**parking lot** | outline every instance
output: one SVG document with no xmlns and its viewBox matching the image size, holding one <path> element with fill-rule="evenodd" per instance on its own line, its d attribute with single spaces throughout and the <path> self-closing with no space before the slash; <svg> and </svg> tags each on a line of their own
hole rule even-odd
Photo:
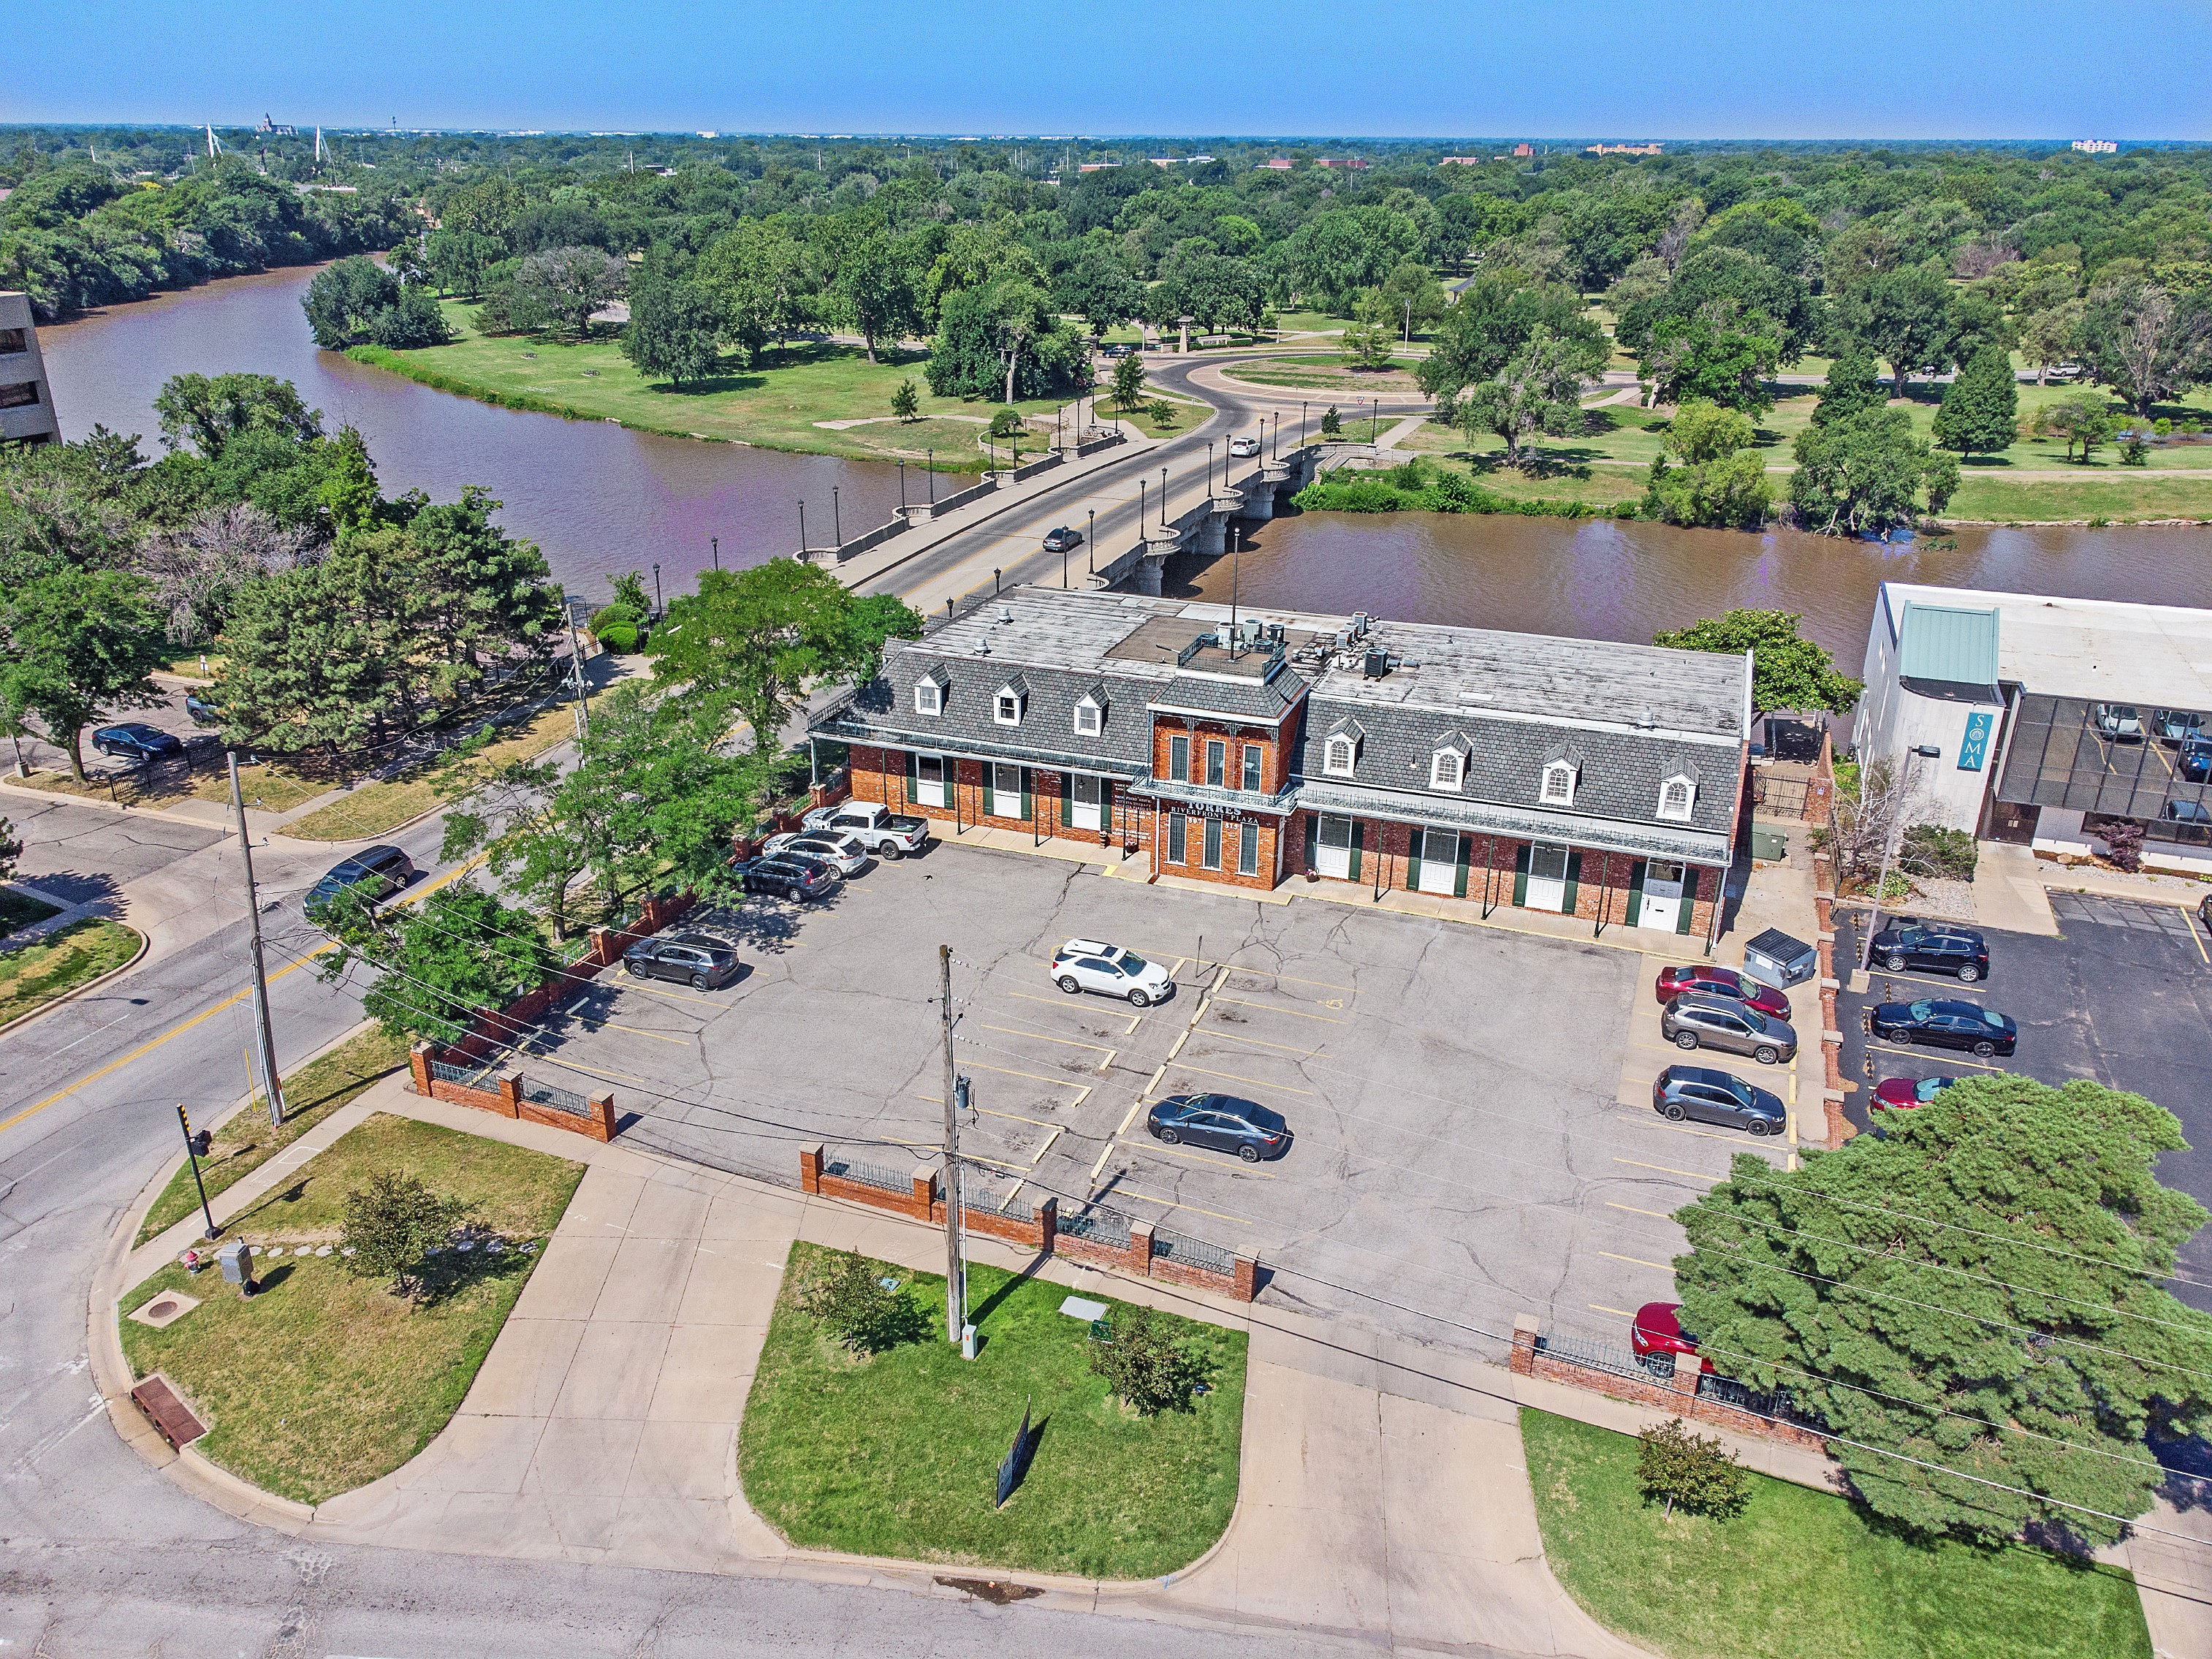
<svg viewBox="0 0 2212 1659">
<path fill-rule="evenodd" d="M 2080 1077 L 2142 1094 L 2177 1115 L 2194 1150 L 2162 1158 L 2160 1178 L 2212 1206 L 2212 1085 L 2207 1075 L 2208 1033 L 2212 1033 L 2212 945 L 2191 911 L 2179 905 L 2141 902 L 2085 894 L 2051 894 L 2060 938 L 1986 931 L 1992 961 L 1988 980 L 1969 986 L 1919 973 L 1874 972 L 1867 992 L 1838 995 L 1844 1075 L 1861 1086 L 1849 1096 L 1845 1113 L 1863 1129 L 1875 1083 L 1890 1077 L 1977 1076 L 2013 1072 L 2057 1085 Z M 1924 998 L 1966 1000 L 2009 1015 L 2018 1024 L 2017 1054 L 1985 1061 L 1955 1051 L 1881 1043 L 1868 1036 L 1865 1012 L 1878 1002 Z M 2184 1247 L 2181 1270 L 2192 1279 L 2212 1280 L 2212 1228 Z M 1858 915 L 1838 915 L 1838 974 L 1863 955 Z M 2212 1308 L 2212 1293 L 2182 1284 L 2176 1291 L 2197 1306 Z"/>
<path fill-rule="evenodd" d="M 610 976 L 554 1018 L 538 1051 L 614 1088 L 640 1141 L 791 1181 L 802 1145 L 902 1172 L 936 1158 L 943 1123 L 936 945 L 954 949 L 958 1065 L 975 1091 L 963 1151 L 988 1173 L 971 1185 L 970 1205 L 1058 1197 L 1063 1216 L 1089 1201 L 1264 1262 L 1267 1299 L 1341 1312 L 1420 1338 L 1474 1343 L 1531 1310 L 1577 1333 L 1622 1340 L 1629 1310 L 1669 1292 L 1680 1231 L 1665 1218 L 1748 1149 L 1785 1159 L 1790 1147 L 1702 1126 L 1665 1124 L 1650 1109 L 1650 1078 L 1680 1054 L 1659 1042 L 1650 960 L 1636 951 L 1299 899 L 1287 904 L 1156 888 L 1056 860 L 940 845 L 923 859 L 871 868 L 806 909 L 757 900 L 702 923 L 739 941 L 746 972 L 719 992 Z M 1260 1164 L 1149 1138 L 1143 1108 L 1164 1095 L 1206 1091 L 1243 1096 L 1283 1113 L 1297 1138 L 1285 1158 Z M 1152 1009 L 1059 992 L 1047 975 L 1052 951 L 1069 936 L 1118 942 L 1173 969 L 1176 994 Z"/>
</svg>

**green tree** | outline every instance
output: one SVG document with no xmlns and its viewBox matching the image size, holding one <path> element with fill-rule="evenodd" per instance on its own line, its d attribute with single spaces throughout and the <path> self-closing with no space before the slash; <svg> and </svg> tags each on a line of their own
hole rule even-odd
<svg viewBox="0 0 2212 1659">
<path fill-rule="evenodd" d="M 2065 441 L 2067 459 L 2073 459 L 2078 445 L 2083 463 L 2091 459 L 2094 448 L 2111 441 L 2116 426 L 2106 398 L 2098 392 L 2084 390 L 2047 404 L 2036 412 L 2033 429 L 2040 435 L 2058 435 Z"/>
<path fill-rule="evenodd" d="M 910 422 L 919 418 L 919 395 L 915 383 L 910 379 L 904 379 L 893 392 L 890 401 L 890 412 L 902 423 Z"/>
<path fill-rule="evenodd" d="M 2119 1536 L 2118 1517 L 2145 1512 L 2166 1474 L 2144 1443 L 2147 1433 L 2197 1433 L 2212 1416 L 2212 1316 L 2183 1304 L 2164 1287 L 2179 1247 L 2208 1218 L 2195 1200 L 2158 1183 L 2154 1159 L 2187 1146 L 2174 1116 L 2144 1098 L 2080 1079 L 2055 1089 L 2021 1076 L 1965 1080 L 1914 1110 L 1881 1110 L 1881 1129 L 1784 1172 L 1764 1158 L 1737 1157 L 1729 1179 L 1676 1213 L 1691 1248 L 1674 1262 L 1685 1322 L 1715 1367 L 1758 1389 L 1785 1389 L 1835 1431 L 1831 1445 L 1859 1499 L 1881 1517 L 1913 1532 L 1999 1543 L 2041 1522 L 2100 1544 Z"/>
<path fill-rule="evenodd" d="M 1892 366 L 1894 397 L 1909 397 L 1911 375 L 1922 371 L 1940 372 L 1953 362 L 1954 331 L 1949 283 L 1939 264 L 1909 265 L 1877 273 L 1846 299 L 1844 313 L 1847 326 Z"/>
<path fill-rule="evenodd" d="M 108 709 L 154 707 L 163 696 L 148 676 L 165 661 L 164 632 L 150 584 L 140 577 L 118 571 L 65 568 L 21 583 L 0 603 L 0 702 L 37 716 L 51 741 L 67 750 L 73 776 L 82 781 L 82 733 Z"/>
<path fill-rule="evenodd" d="M 1468 386 L 1456 403 L 1456 423 L 1471 435 L 1491 432 L 1506 440 L 1505 464 L 1518 469 L 1525 465 L 1525 444 L 1538 433 L 1563 437 L 1581 433 L 1583 416 L 1579 399 L 1584 380 L 1602 368 L 1603 350 L 1577 337 L 1559 337 L 1540 324 L 1524 344 L 1493 376 Z"/>
<path fill-rule="evenodd" d="M 2080 301 L 2069 298 L 2025 315 L 2020 323 L 2020 345 L 2025 359 L 2037 368 L 2038 386 L 2047 384 L 2049 370 L 2053 365 L 2069 361 L 2079 349 L 2085 308 Z"/>
<path fill-rule="evenodd" d="M 1782 344 L 1777 336 L 1743 324 L 1733 316 L 1701 313 L 1687 319 L 1666 318 L 1652 331 L 1638 373 L 1653 385 L 1655 402 L 1678 404 L 1694 400 L 1762 415 L 1773 407 L 1768 380 L 1778 366 Z"/>
<path fill-rule="evenodd" d="M 1962 453 L 1994 453 L 2009 447 L 2018 436 L 2018 389 L 2008 350 L 1990 343 L 1977 351 L 1948 388 L 1932 424 L 1935 443 Z"/>
<path fill-rule="evenodd" d="M 1663 1498 L 1669 1516 L 1678 1502 L 1687 1511 L 1724 1517 L 1739 1513 L 1749 1498 L 1749 1475 L 1732 1453 L 1726 1451 L 1717 1437 L 1701 1436 L 1688 1429 L 1680 1419 L 1648 1427 L 1638 1434 L 1638 1485 L 1646 1496 Z"/>
<path fill-rule="evenodd" d="M 1082 315 L 1098 333 L 1140 314 L 1144 307 L 1144 289 L 1108 248 L 1086 246 L 1071 267 L 1061 272 L 1054 283 L 1054 301 L 1060 308 Z"/>
<path fill-rule="evenodd" d="M 1757 712 L 1825 710 L 1838 713 L 1848 711 L 1863 694 L 1863 684 L 1837 671 L 1830 653 L 1802 635 L 1800 614 L 1774 610 L 1735 609 L 1717 618 L 1705 618 L 1685 629 L 1656 635 L 1654 643 L 1665 647 L 1753 656 L 1753 705 Z"/>
<path fill-rule="evenodd" d="M 1061 327 L 1040 289 L 1029 282 L 1010 278 L 976 288 L 957 289 L 945 298 L 925 372 L 933 392 L 941 397 L 997 397 L 1002 403 L 1048 395 L 1085 382 L 1089 371 L 1088 341 L 1075 331 Z"/>
<path fill-rule="evenodd" d="M 861 237 L 841 252 L 830 293 L 862 338 L 869 362 L 874 362 L 878 344 L 895 344 L 920 325 L 919 307 L 913 286 L 913 275 L 894 239 L 880 230 Z"/>
<path fill-rule="evenodd" d="M 1144 399 L 1146 388 L 1146 371 L 1142 361 L 1133 352 L 1116 359 L 1111 381 L 1111 397 L 1116 406 L 1125 410 L 1133 410 Z"/>
<path fill-rule="evenodd" d="M 1117 1304 L 1110 1316 L 1110 1339 L 1090 1345 L 1089 1364 L 1092 1372 L 1104 1378 L 1115 1395 L 1143 1416 L 1152 1416 L 1169 1409 L 1189 1410 L 1195 1385 L 1205 1378 L 1203 1364 L 1174 1335 L 1165 1319 L 1151 1308 Z"/>
<path fill-rule="evenodd" d="M 1662 451 L 1651 465 L 1644 510 L 1647 516 L 1674 524 L 1755 528 L 1763 523 L 1772 504 L 1772 489 L 1765 477 L 1763 459 L 1749 451 L 1756 434 L 1749 416 L 1708 402 L 1684 403 L 1668 428 Z M 1680 458 L 1683 465 L 1669 467 L 1668 454 Z"/>
<path fill-rule="evenodd" d="M 341 1264 L 352 1275 L 384 1281 L 390 1293 L 417 1304 L 428 1297 L 428 1287 L 423 1265 L 429 1252 L 445 1246 L 467 1212 L 465 1202 L 434 1192 L 415 1176 L 386 1169 L 372 1173 L 365 1188 L 349 1190 L 343 1203 Z"/>
<path fill-rule="evenodd" d="M 718 308 L 704 290 L 690 282 L 653 270 L 632 286 L 629 321 L 623 329 L 622 351 L 643 376 L 664 379 L 679 392 L 685 383 L 707 380 L 719 368 L 721 320 Z"/>
<path fill-rule="evenodd" d="M 1601 367 L 1611 353 L 1609 343 L 1571 288 L 1533 281 L 1516 271 L 1486 271 L 1468 286 L 1435 333 L 1431 354 L 1415 371 L 1421 389 L 1437 398 L 1456 394 L 1462 387 L 1498 376 L 1540 327 Z"/>
<path fill-rule="evenodd" d="M 905 1343 L 923 1340 L 927 1324 L 907 1284 L 885 1285 L 896 1275 L 852 1250 L 833 1251 L 830 1265 L 811 1276 L 799 1296 L 801 1310 L 817 1322 L 832 1340 L 855 1355 L 874 1355 Z"/>
<path fill-rule="evenodd" d="M 1901 409 L 1864 410 L 1839 420 L 1809 426 L 1794 441 L 1793 452 L 1797 465 L 1791 479 L 1791 502 L 1804 525 L 1821 533 L 1885 532 L 1893 527 L 1916 524 L 1923 495 L 1928 511 L 1939 513 L 1958 485 L 1958 462 L 1913 435 L 1910 416 Z"/>
<path fill-rule="evenodd" d="M 741 571 L 709 571 L 701 575 L 696 593 L 679 597 L 668 606 L 667 625 L 655 633 L 647 647 L 659 678 L 700 693 L 727 692 L 751 727 L 756 750 L 765 755 L 781 749 L 782 727 L 793 711 L 817 686 L 873 676 L 886 637 L 920 638 L 922 619 L 897 601 L 863 600 L 822 568 L 779 557 Z"/>
<path fill-rule="evenodd" d="M 2122 279 L 2100 285 L 2088 297 L 2081 331 L 2088 362 L 2098 380 L 2113 390 L 2131 413 L 2148 420 L 2159 402 L 2178 397 L 2212 376 L 2212 296 L 2200 289 L 2177 295 L 2152 281 Z"/>
<path fill-rule="evenodd" d="M 249 432 L 270 431 L 302 443 L 321 436 L 321 411 L 307 409 L 291 382 L 259 374 L 232 373 L 210 377 L 193 373 L 171 376 L 157 393 L 154 406 L 165 444 L 172 452 L 188 444 L 205 460 L 218 460 L 233 441 Z"/>
<path fill-rule="evenodd" d="M 1319 430 L 1323 438 L 1340 436 L 1342 430 L 1341 418 L 1335 405 L 1332 404 L 1326 408 L 1322 417 Z"/>
<path fill-rule="evenodd" d="M 459 1042 L 481 1012 L 499 1009 L 538 987 L 559 965 L 528 912 L 502 905 L 494 896 L 465 881 L 439 890 L 412 908 L 378 917 L 356 896 L 343 896 L 323 913 L 323 924 L 337 942 L 317 971 L 325 982 L 337 982 L 358 962 L 377 975 L 362 1000 L 364 1011 L 393 1036 L 448 1045 Z"/>
<path fill-rule="evenodd" d="M 691 276 L 716 303 L 725 341 L 738 349 L 748 363 L 772 341 L 780 347 L 789 335 L 806 325 L 818 284 L 808 264 L 805 246 L 793 235 L 790 224 L 781 216 L 763 220 L 745 219 L 712 244 L 698 260 Z"/>
<path fill-rule="evenodd" d="M 1353 304 L 1354 319 L 1342 330 L 1341 341 L 1343 354 L 1349 365 L 1357 369 L 1377 372 L 1389 366 L 1395 331 L 1389 326 L 1387 306 L 1374 289 L 1362 293 Z"/>
<path fill-rule="evenodd" d="M 332 350 L 366 342 L 400 349 L 446 343 L 452 332 L 434 298 L 420 283 L 406 280 L 362 256 L 338 260 L 317 274 L 302 301 L 317 345 Z"/>
<path fill-rule="evenodd" d="M 627 283 L 626 264 L 596 246 L 556 246 L 525 258 L 514 273 L 506 302 L 508 322 L 515 329 L 532 332 L 565 325 L 579 339 L 588 337 L 592 314 L 621 297 Z"/>
<path fill-rule="evenodd" d="M 1443 288 L 1430 267 L 1418 260 L 1405 260 L 1394 269 L 1380 289 L 1381 300 L 1390 318 L 1398 323 L 1401 335 L 1409 341 L 1413 332 L 1425 332 L 1447 316 L 1449 310 Z"/>
<path fill-rule="evenodd" d="M 455 227 L 449 222 L 429 234 L 426 255 L 428 270 L 442 291 L 472 299 L 482 291 L 488 270 L 507 255 L 506 245 L 499 238 L 474 230 Z"/>
<path fill-rule="evenodd" d="M 1832 360 L 1827 377 L 1817 397 L 1811 419 L 1812 424 L 1827 426 L 1864 410 L 1886 408 L 1889 395 L 1876 375 L 1874 355 L 1862 343 L 1853 340 Z"/>
</svg>

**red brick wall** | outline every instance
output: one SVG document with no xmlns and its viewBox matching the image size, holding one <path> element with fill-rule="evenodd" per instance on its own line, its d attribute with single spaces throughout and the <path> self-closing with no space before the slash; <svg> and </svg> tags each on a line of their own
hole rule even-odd
<svg viewBox="0 0 2212 1659">
<path fill-rule="evenodd" d="M 1114 806 L 1103 842 L 1099 830 L 1069 827 L 1062 820 L 1061 770 L 1030 768 L 1034 823 L 1005 811 L 988 816 L 982 814 L 982 762 L 969 760 L 953 761 L 957 806 L 934 807 L 908 801 L 906 780 L 907 750 L 856 745 L 851 752 L 851 787 L 854 799 L 880 802 L 896 811 L 924 817 L 939 823 L 978 824 L 1087 842 L 1143 848 L 1151 845 L 1151 813 L 1127 797 L 1121 785 L 1115 783 Z"/>
<path fill-rule="evenodd" d="M 1158 838 L 1158 855 L 1156 866 L 1161 872 L 1255 890 L 1270 890 L 1277 884 L 1282 854 L 1280 821 L 1254 817 L 1223 821 L 1220 870 L 1204 867 L 1204 817 L 1192 813 L 1185 817 L 1185 863 L 1168 862 L 1169 839 L 1164 826 Z M 1257 836 L 1260 846 L 1255 872 L 1248 876 L 1238 872 L 1242 837 L 1248 833 Z"/>
<path fill-rule="evenodd" d="M 1170 739 L 1179 735 L 1191 738 L 1189 781 L 1203 784 L 1206 777 L 1206 744 L 1218 739 L 1225 744 L 1223 787 L 1242 788 L 1243 748 L 1257 745 L 1262 751 L 1261 790 L 1270 795 L 1278 792 L 1287 777 L 1285 728 L 1192 720 L 1167 714 L 1156 715 L 1153 733 L 1153 776 L 1164 780 L 1170 778 Z"/>
</svg>

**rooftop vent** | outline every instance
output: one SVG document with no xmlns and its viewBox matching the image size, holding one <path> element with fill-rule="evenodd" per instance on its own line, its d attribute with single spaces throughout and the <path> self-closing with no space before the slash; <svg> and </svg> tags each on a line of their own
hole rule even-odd
<svg viewBox="0 0 2212 1659">
<path fill-rule="evenodd" d="M 1001 605 L 998 620 L 1001 625 L 1011 624 L 1014 620 L 1014 614 L 1010 606 Z"/>
<path fill-rule="evenodd" d="M 1373 619 L 1369 613 L 1363 611 L 1355 613 L 1352 621 L 1352 632 L 1354 638 L 1364 637 L 1371 627 Z"/>
<path fill-rule="evenodd" d="M 1633 724 L 1638 730 L 1655 730 L 1658 723 L 1655 714 L 1650 708 L 1646 708 L 1638 711 L 1633 719 Z"/>
</svg>

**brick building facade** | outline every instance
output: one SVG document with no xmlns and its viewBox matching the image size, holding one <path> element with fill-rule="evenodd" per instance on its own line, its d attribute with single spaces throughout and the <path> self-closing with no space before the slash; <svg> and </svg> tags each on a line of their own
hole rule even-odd
<svg viewBox="0 0 2212 1659">
<path fill-rule="evenodd" d="M 1117 847 L 1163 873 L 1265 890 L 1295 878 L 1406 889 L 1687 935 L 1710 944 L 1735 842 L 1750 727 L 1749 659 L 1595 641 L 1280 612 L 1237 615 L 1218 605 L 1109 593 L 1025 587 L 887 649 L 883 673 L 813 723 L 812 738 L 849 744 L 853 793 L 960 827 L 979 824 Z"/>
</svg>

